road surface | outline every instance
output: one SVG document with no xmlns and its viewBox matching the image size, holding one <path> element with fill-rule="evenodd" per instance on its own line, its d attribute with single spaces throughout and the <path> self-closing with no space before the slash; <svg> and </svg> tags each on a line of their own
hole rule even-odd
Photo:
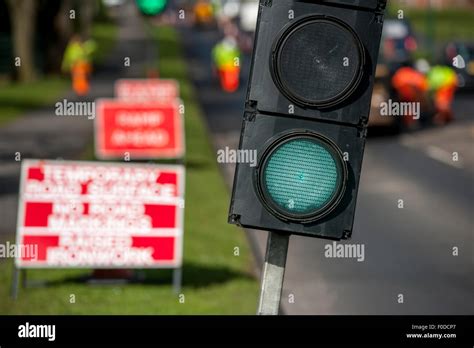
<svg viewBox="0 0 474 348">
<path fill-rule="evenodd" d="M 282 303 L 284 312 L 288 314 L 474 314 L 473 240 L 474 224 L 474 102 L 473 95 L 459 95 L 455 105 L 457 121 L 448 127 L 425 130 L 399 136 L 369 137 L 364 159 L 353 237 L 347 243 L 364 245 L 365 257 L 363 263 L 353 259 L 325 258 L 325 246 L 331 241 L 291 236 Z M 183 35 L 191 75 L 197 88 L 198 93 L 216 149 L 238 148 L 238 144 L 249 64 L 248 56 L 243 61 L 243 85 L 236 94 L 226 94 L 220 91 L 211 74 L 210 52 L 213 44 L 220 38 L 216 32 L 184 29 Z M 261 262 L 265 249 L 266 231 L 249 231 L 249 237 L 254 245 L 257 259 Z M 234 168 L 231 163 L 221 167 L 227 181 L 231 186 Z M 452 161 L 453 151 L 458 153 L 459 161 Z M 403 208 L 399 208 L 399 200 L 403 200 Z"/>
</svg>

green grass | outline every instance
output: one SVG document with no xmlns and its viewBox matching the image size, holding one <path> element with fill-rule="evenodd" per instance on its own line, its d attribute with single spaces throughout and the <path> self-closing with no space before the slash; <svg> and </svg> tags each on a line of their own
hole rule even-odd
<svg viewBox="0 0 474 348">
<path fill-rule="evenodd" d="M 118 33 L 118 28 L 117 24 L 111 21 L 102 21 L 94 24 L 92 30 L 91 37 L 95 42 L 97 46 L 97 50 L 94 55 L 94 63 L 99 64 L 103 63 L 107 56 L 113 48 L 115 44 Z"/>
<path fill-rule="evenodd" d="M 45 107 L 55 102 L 60 95 L 69 87 L 69 82 L 65 79 L 57 77 L 48 77 L 28 84 L 10 83 L 5 83 L 0 86 L 0 126 L 10 122 L 23 113 L 29 110 Z"/>
<path fill-rule="evenodd" d="M 434 37 L 435 41 L 442 41 L 442 42 L 454 40 L 472 40 L 474 29 L 474 12 L 465 10 L 455 9 L 450 10 L 434 11 L 433 12 Z M 415 30 L 426 34 L 427 30 L 426 17 L 426 11 L 410 11 L 408 15 L 411 20 L 412 20 Z"/>
<path fill-rule="evenodd" d="M 445 42 L 453 40 L 472 40 L 474 29 L 474 13 L 472 10 L 462 9 L 445 9 L 443 10 L 433 10 L 432 15 L 434 35 L 434 40 L 440 42 Z M 416 32 L 426 35 L 428 34 L 428 11 L 425 9 L 405 9 L 405 16 L 412 24 Z M 393 18 L 399 9 L 392 6 L 389 9 L 389 13 Z"/>
<path fill-rule="evenodd" d="M 4 81 L 0 86 L 0 126 L 3 126 L 30 110 L 48 106 L 53 103 L 70 88 L 70 82 L 67 78 L 59 77 L 45 77 L 32 83 L 24 84 Z M 93 24 L 92 37 L 97 45 L 97 52 L 94 56 L 95 63 L 102 63 L 115 44 L 118 30 L 116 24 L 112 22 L 101 22 Z"/>
<path fill-rule="evenodd" d="M 185 123 L 187 147 L 186 164 L 186 193 L 183 292 L 185 296 L 185 303 L 180 303 L 177 295 L 172 292 L 171 281 L 171 272 L 167 270 L 148 270 L 146 281 L 141 283 L 117 286 L 91 286 L 74 280 L 74 277 L 88 274 L 88 270 L 30 270 L 31 278 L 38 279 L 46 279 L 51 282 L 47 287 L 37 288 L 30 288 L 20 291 L 19 301 L 14 302 L 8 298 L 8 289 L 11 283 L 11 263 L 0 262 L 0 313 L 43 314 L 224 314 L 255 314 L 258 292 L 258 284 L 251 274 L 252 257 L 243 231 L 226 223 L 229 196 L 218 167 L 192 86 L 188 79 L 177 33 L 169 27 L 161 27 L 153 30 L 156 39 L 160 44 L 161 57 L 158 66 L 162 78 L 177 78 L 180 82 L 182 98 L 186 107 Z M 76 296 L 76 304 L 70 304 L 69 300 L 71 293 Z M 239 247 L 240 255 L 234 256 L 234 247 Z M 84 154 L 88 157 L 92 156 L 90 148 Z"/>
</svg>

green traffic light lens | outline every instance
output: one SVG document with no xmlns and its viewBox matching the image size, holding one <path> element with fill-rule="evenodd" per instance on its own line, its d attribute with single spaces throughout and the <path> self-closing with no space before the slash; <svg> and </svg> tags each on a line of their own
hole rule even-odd
<svg viewBox="0 0 474 348">
<path fill-rule="evenodd" d="M 138 7 L 143 14 L 151 16 L 156 15 L 162 12 L 165 8 L 167 4 L 167 0 L 136 0 Z"/>
<path fill-rule="evenodd" d="M 342 193 L 346 176 L 345 164 L 340 153 L 335 146 L 325 139 L 319 136 L 304 135 L 287 138 L 271 146 L 265 158 L 261 169 L 260 182 L 264 198 L 268 206 L 279 215 L 285 218 L 301 221 L 313 221 L 329 213 L 340 200 Z"/>
<path fill-rule="evenodd" d="M 299 214 L 306 214 L 312 211 L 317 210 L 324 206 L 329 201 L 336 191 L 338 175 L 337 167 L 334 159 L 330 153 L 323 147 L 319 144 L 305 139 L 289 141 L 277 149 L 270 157 L 265 170 L 265 185 L 274 202 L 280 207 L 292 212 Z"/>
</svg>

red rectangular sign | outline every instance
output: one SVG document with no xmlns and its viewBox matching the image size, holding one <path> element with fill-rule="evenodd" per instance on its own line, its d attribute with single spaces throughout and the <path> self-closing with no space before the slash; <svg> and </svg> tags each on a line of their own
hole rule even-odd
<svg viewBox="0 0 474 348">
<path fill-rule="evenodd" d="M 118 79 L 115 84 L 115 94 L 116 98 L 120 99 L 138 101 L 168 101 L 176 99 L 180 97 L 179 86 L 178 81 L 171 79 Z"/>
<path fill-rule="evenodd" d="M 35 258 L 23 255 L 16 259 L 17 267 L 49 267 L 138 268 L 181 267 L 182 255 L 184 192 L 184 167 L 172 165 L 148 165 L 84 162 L 23 160 L 22 167 L 17 232 L 17 245 L 37 250 Z"/>
<path fill-rule="evenodd" d="M 178 100 L 167 102 L 154 102 L 144 103 L 115 100 L 101 99 L 96 101 L 95 133 L 96 143 L 95 141 L 96 156 L 101 159 L 124 159 L 128 155 L 133 159 L 179 158 L 184 156 L 184 140 L 183 117 L 180 113 L 180 104 Z"/>
</svg>

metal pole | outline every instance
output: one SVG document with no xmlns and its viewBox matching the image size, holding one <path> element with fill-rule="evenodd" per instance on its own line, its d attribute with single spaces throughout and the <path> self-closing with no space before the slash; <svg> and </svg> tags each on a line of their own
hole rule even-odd
<svg viewBox="0 0 474 348">
<path fill-rule="evenodd" d="M 274 232 L 269 232 L 268 236 L 264 267 L 262 277 L 260 297 L 257 315 L 278 315 L 282 291 L 289 241 L 290 234 L 281 234 Z"/>
<path fill-rule="evenodd" d="M 18 297 L 18 292 L 20 279 L 20 271 L 14 264 L 13 269 L 12 285 L 11 292 L 11 296 L 13 300 L 16 300 Z"/>
<path fill-rule="evenodd" d="M 173 271 L 173 289 L 176 294 L 180 294 L 182 286 L 182 269 L 181 267 L 179 268 L 175 268 Z"/>
<path fill-rule="evenodd" d="M 27 288 L 28 286 L 27 273 L 27 269 L 22 269 L 21 272 L 21 285 L 23 289 Z"/>
</svg>

